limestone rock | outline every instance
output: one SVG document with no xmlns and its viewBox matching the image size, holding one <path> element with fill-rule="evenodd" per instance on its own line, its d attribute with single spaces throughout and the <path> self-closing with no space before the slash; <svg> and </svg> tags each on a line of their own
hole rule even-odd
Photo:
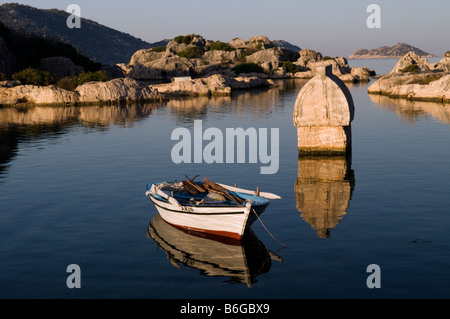
<svg viewBox="0 0 450 319">
<path fill-rule="evenodd" d="M 390 74 L 383 76 L 371 85 L 369 86 L 368 91 L 369 94 L 380 94 L 392 97 L 414 99 L 426 99 L 439 101 L 445 98 L 446 82 L 448 79 L 446 72 L 427 72 L 429 73 L 410 74 L 412 73 L 398 74 Z"/>
<path fill-rule="evenodd" d="M 234 78 L 216 74 L 205 78 L 191 79 L 164 84 L 153 85 L 154 88 L 158 90 L 158 92 L 164 95 L 174 95 L 187 96 L 191 95 L 195 96 L 197 95 L 201 96 L 206 95 L 230 95 L 232 90 L 243 90 L 257 88 L 266 88 L 276 85 L 271 79 L 263 79 L 256 77 L 240 77 Z"/>
<path fill-rule="evenodd" d="M 103 103 L 154 100 L 161 100 L 164 98 L 153 88 L 149 87 L 142 83 L 129 78 L 121 78 L 105 82 L 88 82 L 78 87 L 73 91 L 62 89 L 54 85 L 48 86 L 20 85 L 9 87 L 0 87 L 0 98 L 1 104 L 10 105 L 23 103 L 40 104 L 67 104 L 90 103 Z"/>
<path fill-rule="evenodd" d="M 267 36 L 252 36 L 254 37 L 250 37 L 246 42 L 246 46 L 250 48 L 259 49 L 265 49 L 274 48 L 275 46 L 269 39 Z"/>
<path fill-rule="evenodd" d="M 2 87 L 7 88 L 16 86 L 21 85 L 21 82 L 16 80 L 7 80 L 5 81 L 0 81 L 0 87 Z"/>
<path fill-rule="evenodd" d="M 322 60 L 322 54 L 313 50 L 307 49 L 302 49 L 299 53 L 299 57 L 295 64 L 305 69 L 310 69 L 309 65 L 311 64 L 309 63 L 314 63 Z"/>
<path fill-rule="evenodd" d="M 133 54 L 130 60 L 129 65 L 133 66 L 139 64 L 144 64 L 161 58 L 165 56 L 165 52 L 156 52 L 151 48 L 149 49 L 145 49 L 139 50 Z"/>
<path fill-rule="evenodd" d="M 215 50 L 211 51 L 206 51 L 202 58 L 202 63 L 205 64 L 224 64 L 228 63 L 232 64 L 237 62 L 239 61 L 242 50 L 227 51 L 219 50 Z"/>
<path fill-rule="evenodd" d="M 133 79 L 129 78 L 120 78 L 105 82 L 89 82 L 77 87 L 76 91 L 79 95 L 79 102 L 84 103 L 123 102 L 153 100 L 157 100 L 162 98 L 157 90 Z"/>
<path fill-rule="evenodd" d="M 233 40 L 228 43 L 233 47 L 237 49 L 242 49 L 246 47 L 246 43 L 244 42 L 242 38 L 234 38 Z"/>
<path fill-rule="evenodd" d="M 0 88 L 0 103 L 4 105 L 10 105 L 20 103 L 45 104 L 58 104 L 77 103 L 79 96 L 78 92 L 70 91 L 59 88 L 55 85 L 49 86 L 21 85 L 5 88 Z"/>
<path fill-rule="evenodd" d="M 282 57 L 281 59 L 282 53 L 281 49 L 276 48 L 271 48 L 256 52 L 246 57 L 246 61 L 255 63 L 261 65 L 265 72 L 269 72 L 273 69 L 275 69 L 279 67 L 281 63 Z"/>
<path fill-rule="evenodd" d="M 445 56 L 444 57 L 435 67 L 435 69 L 440 70 L 447 72 L 450 72 L 450 52 L 446 52 Z M 449 56 L 447 56 L 447 53 L 449 53 Z"/>
<path fill-rule="evenodd" d="M 444 76 L 438 80 L 430 82 L 429 84 L 407 84 L 393 87 L 389 92 L 388 96 L 395 97 L 402 97 L 408 99 L 414 100 L 433 101 L 450 102 L 450 74 Z"/>
<path fill-rule="evenodd" d="M 195 72 L 195 66 L 192 62 L 185 58 L 180 57 L 175 55 L 176 56 L 171 56 L 162 58 L 154 61 L 148 62 L 142 65 L 138 63 L 127 75 L 127 76 L 137 80 L 145 80 L 162 79 L 174 77 L 185 76 L 192 76 Z"/>
<path fill-rule="evenodd" d="M 366 67 L 358 67 L 356 68 L 351 68 L 351 75 L 358 79 L 358 81 L 363 82 L 370 81 L 370 76 L 371 76 L 375 75 L 375 71 L 370 69 Z"/>
<path fill-rule="evenodd" d="M 187 95 L 185 96 L 194 95 L 229 95 L 231 92 L 231 87 L 228 85 L 227 80 L 224 76 L 220 75 L 213 75 L 207 78 L 204 78 L 172 82 L 173 83 L 154 85 L 154 86 L 161 94 L 172 95 Z"/>
<path fill-rule="evenodd" d="M 399 59 L 395 66 L 391 72 L 392 73 L 406 73 L 410 72 L 413 73 L 428 72 L 434 68 L 428 61 L 426 58 L 421 57 L 412 51 L 410 51 Z"/>
</svg>

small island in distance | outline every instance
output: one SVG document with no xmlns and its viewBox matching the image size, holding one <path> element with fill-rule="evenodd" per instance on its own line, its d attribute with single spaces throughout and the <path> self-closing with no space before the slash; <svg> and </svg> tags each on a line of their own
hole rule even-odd
<svg viewBox="0 0 450 319">
<path fill-rule="evenodd" d="M 384 46 L 374 49 L 360 49 L 351 54 L 347 59 L 378 59 L 399 58 L 412 51 L 419 56 L 427 58 L 433 57 L 437 57 L 437 55 L 431 54 L 424 51 L 418 48 L 402 42 L 399 42 L 393 46 Z"/>
</svg>

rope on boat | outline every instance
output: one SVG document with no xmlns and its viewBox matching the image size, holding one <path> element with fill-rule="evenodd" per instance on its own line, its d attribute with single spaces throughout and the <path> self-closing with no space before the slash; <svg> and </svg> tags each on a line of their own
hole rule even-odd
<svg viewBox="0 0 450 319">
<path fill-rule="evenodd" d="M 252 210 L 260 222 L 261 224 L 271 237 L 283 246 L 286 247 L 288 246 L 286 245 L 277 239 L 267 228 L 263 223 L 262 221 L 256 212 L 254 208 L 252 208 Z"/>
</svg>

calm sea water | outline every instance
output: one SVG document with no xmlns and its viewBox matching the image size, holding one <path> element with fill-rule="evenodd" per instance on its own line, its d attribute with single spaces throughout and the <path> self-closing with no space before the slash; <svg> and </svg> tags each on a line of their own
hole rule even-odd
<svg viewBox="0 0 450 319">
<path fill-rule="evenodd" d="M 158 105 L 147 104 L 123 107 L 37 108 L 28 110 L 0 109 L 1 133 L 0 153 L 0 298 L 352 298 L 450 298 L 450 147 L 450 109 L 448 105 L 400 101 L 370 96 L 366 93 L 368 84 L 349 85 L 356 109 L 352 129 L 352 158 L 297 158 L 296 129 L 291 120 L 295 98 L 305 81 L 281 80 L 277 89 L 236 93 L 230 97 L 181 99 Z M 247 188 L 256 188 L 281 195 L 283 200 L 273 201 L 261 217 L 265 226 L 277 240 L 275 240 L 257 220 L 241 245 L 236 246 L 179 231 L 161 221 L 155 208 L 144 195 L 146 183 L 180 179 L 197 175 Z M 178 127 L 192 128 L 195 119 L 203 119 L 203 128 L 280 128 L 280 167 L 275 175 L 260 175 L 260 164 L 174 164 L 171 159 L 171 132 Z M 366 65 L 385 74 L 394 66 L 395 60 L 349 61 L 353 66 Z M 69 289 L 66 284 L 69 264 L 78 264 L 81 270 L 81 289 Z M 378 264 L 381 272 L 381 288 L 368 289 L 366 282 L 368 277 L 367 266 Z"/>
</svg>

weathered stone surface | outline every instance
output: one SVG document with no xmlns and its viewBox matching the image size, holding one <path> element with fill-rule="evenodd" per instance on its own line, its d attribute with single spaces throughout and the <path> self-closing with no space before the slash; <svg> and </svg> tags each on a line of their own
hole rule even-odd
<svg viewBox="0 0 450 319">
<path fill-rule="evenodd" d="M 246 47 L 246 45 L 243 39 L 241 38 L 234 38 L 233 40 L 228 43 L 233 47 L 237 49 L 241 49 Z"/>
<path fill-rule="evenodd" d="M 264 71 L 270 73 L 271 70 L 279 67 L 281 63 L 282 50 L 276 48 L 271 48 L 256 52 L 246 57 L 246 61 L 255 63 L 260 64 Z"/>
<path fill-rule="evenodd" d="M 343 82 L 331 73 L 331 66 L 330 65 L 319 68 L 319 73 L 304 86 L 299 93 L 295 103 L 294 114 L 294 124 L 297 126 L 309 127 L 314 126 L 348 126 L 353 119 L 354 113 L 354 104 L 350 92 Z"/>
<path fill-rule="evenodd" d="M 295 195 L 297 206 L 297 210 L 301 213 L 301 217 L 315 229 L 319 238 L 326 238 L 330 236 L 330 230 L 338 225 L 347 214 L 347 210 L 354 186 L 354 174 L 351 168 L 351 164 L 345 156 L 319 157 L 300 156 L 298 162 L 298 176 L 295 185 Z"/>
<path fill-rule="evenodd" d="M 130 78 L 120 78 L 105 82 L 89 82 L 77 87 L 76 91 L 79 95 L 79 102 L 83 103 L 122 102 L 153 100 L 159 100 L 162 98 L 158 91 L 153 88 Z"/>
<path fill-rule="evenodd" d="M 71 59 L 65 57 L 59 56 L 55 56 L 57 57 L 52 57 L 44 58 L 39 61 L 39 69 L 48 71 L 58 78 L 69 76 L 74 76 L 84 71 L 83 67 L 74 64 Z"/>
<path fill-rule="evenodd" d="M 202 58 L 202 63 L 205 64 L 205 63 L 218 64 L 235 63 L 239 61 L 242 50 L 227 51 L 219 50 L 215 50 L 211 51 L 206 51 Z"/>
<path fill-rule="evenodd" d="M 120 102 L 154 100 L 161 100 L 162 96 L 156 90 L 130 78 L 121 78 L 105 82 L 91 82 L 83 84 L 73 91 L 62 89 L 54 85 L 48 86 L 21 85 L 9 87 L 0 87 L 0 104 L 9 105 L 24 103 L 39 104 L 67 104 Z"/>
<path fill-rule="evenodd" d="M 138 63 L 132 70 L 128 72 L 127 76 L 137 80 L 141 80 L 162 79 L 174 77 L 185 76 L 192 76 L 195 72 L 195 66 L 189 59 L 183 58 L 175 55 L 173 56 L 165 57 L 154 61 L 148 62 L 142 65 Z"/>
<path fill-rule="evenodd" d="M 411 51 L 406 54 L 400 58 L 391 72 L 392 73 L 406 73 L 413 71 L 414 73 L 421 72 L 428 72 L 434 68 L 434 66 L 428 62 L 427 58 L 423 58 Z"/>
<path fill-rule="evenodd" d="M 203 78 L 190 80 L 180 81 L 164 84 L 154 85 L 153 87 L 157 89 L 161 94 L 172 95 L 229 95 L 231 92 L 231 88 L 228 84 L 226 78 L 221 75 L 214 75 L 207 78 Z"/>
<path fill-rule="evenodd" d="M 440 70 L 447 72 L 450 72 L 450 56 L 445 56 L 435 67 L 435 69 Z M 448 51 L 446 54 L 447 55 Z"/>
<path fill-rule="evenodd" d="M 351 145 L 351 126 L 309 126 L 311 127 L 297 126 L 298 147 L 299 154 L 334 154 L 345 153 Z"/>
<path fill-rule="evenodd" d="M 389 74 L 382 77 L 368 87 L 368 94 L 380 94 L 392 97 L 400 98 L 430 100 L 440 101 L 447 100 L 448 96 L 448 82 L 449 80 L 448 73 L 442 72 L 427 72 L 429 73 L 411 74 Z"/>
<path fill-rule="evenodd" d="M 366 82 L 370 81 L 370 76 L 376 75 L 375 74 L 375 72 L 366 67 L 359 67 L 355 68 L 351 68 L 351 75 L 356 78 L 361 82 Z"/>
<path fill-rule="evenodd" d="M 322 54 L 313 50 L 307 49 L 302 49 L 299 53 L 300 57 L 298 59 L 295 63 L 297 65 L 305 69 L 305 70 L 310 69 L 310 63 L 314 63 L 322 60 Z"/>
<path fill-rule="evenodd" d="M 175 82 L 164 84 L 153 85 L 154 88 L 158 90 L 159 93 L 166 95 L 179 95 L 183 96 L 196 95 L 230 95 L 232 90 L 240 90 L 264 87 L 269 87 L 275 85 L 273 81 L 269 79 L 263 79 L 255 77 L 241 77 L 233 78 L 217 74 L 208 77 Z"/>
<path fill-rule="evenodd" d="M 267 36 L 252 36 L 254 37 L 250 37 L 246 42 L 246 46 L 250 48 L 261 49 L 265 49 L 274 48 L 275 46 L 269 39 Z"/>
<path fill-rule="evenodd" d="M 78 92 L 70 91 L 59 88 L 56 85 L 48 86 L 22 85 L 5 88 L 0 88 L 0 104 L 7 105 L 21 103 L 44 104 L 57 104 L 76 103 L 79 98 Z"/>
<path fill-rule="evenodd" d="M 298 150 L 300 154 L 328 154 L 345 153 L 350 149 L 351 143 L 351 129 L 350 124 L 354 116 L 354 109 L 353 100 L 349 91 L 345 85 L 339 78 L 332 74 L 332 65 L 317 67 L 317 74 L 305 84 L 299 93 L 295 103 L 294 112 L 294 123 L 297 127 L 298 143 Z"/>
<path fill-rule="evenodd" d="M 154 52 L 152 48 L 149 49 L 143 49 L 138 51 L 133 54 L 130 60 L 129 65 L 132 66 L 139 64 L 144 64 L 161 58 L 165 56 L 165 52 Z"/>
</svg>

